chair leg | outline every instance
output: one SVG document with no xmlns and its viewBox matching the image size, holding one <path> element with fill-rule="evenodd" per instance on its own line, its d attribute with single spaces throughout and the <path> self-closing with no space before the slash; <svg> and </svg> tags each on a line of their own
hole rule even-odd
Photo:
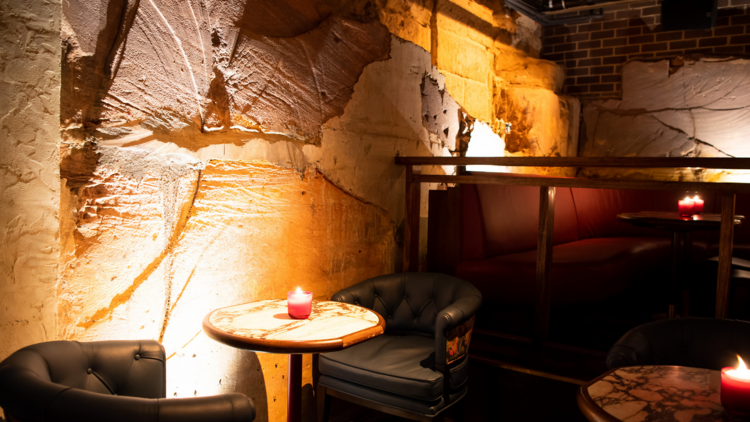
<svg viewBox="0 0 750 422">
<path fill-rule="evenodd" d="M 317 404 L 318 422 L 328 422 L 329 418 L 330 404 L 331 400 L 331 396 L 327 394 L 325 386 L 318 385 L 316 393 L 317 399 Z"/>
</svg>

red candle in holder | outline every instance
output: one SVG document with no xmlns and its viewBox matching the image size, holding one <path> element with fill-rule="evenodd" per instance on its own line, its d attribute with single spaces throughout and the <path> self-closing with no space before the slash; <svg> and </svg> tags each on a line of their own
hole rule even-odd
<svg viewBox="0 0 750 422">
<path fill-rule="evenodd" d="M 693 214 L 695 215 L 699 215 L 702 213 L 704 206 L 704 200 L 700 199 L 697 195 L 692 199 L 693 203 Z"/>
<path fill-rule="evenodd" d="M 680 216 L 689 217 L 693 215 L 694 205 L 694 201 L 688 197 L 683 200 L 678 200 L 678 209 Z M 702 204 L 701 209 L 702 211 Z"/>
<path fill-rule="evenodd" d="M 289 316 L 296 319 L 304 319 L 308 318 L 311 312 L 312 296 L 313 298 L 312 292 L 307 291 L 303 291 L 298 287 L 296 291 L 291 291 L 287 293 L 288 311 Z"/>
<path fill-rule="evenodd" d="M 740 356 L 738 355 L 739 364 L 737 368 L 726 367 L 721 370 L 721 404 L 727 412 L 737 415 L 744 416 L 750 416 L 750 370 L 748 370 Z"/>
</svg>

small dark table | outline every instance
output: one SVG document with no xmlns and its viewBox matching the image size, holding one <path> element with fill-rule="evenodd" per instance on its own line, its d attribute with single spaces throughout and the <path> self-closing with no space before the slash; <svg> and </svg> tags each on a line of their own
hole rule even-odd
<svg viewBox="0 0 750 422">
<path fill-rule="evenodd" d="M 746 420 L 729 414 L 723 408 L 720 401 L 720 371 L 676 366 L 636 366 L 613 369 L 581 387 L 577 394 L 577 403 L 584 416 L 591 422 L 641 421 L 646 422 L 700 421 L 705 422 L 730 422 Z"/>
<path fill-rule="evenodd" d="M 682 269 L 689 264 L 692 248 L 692 231 L 718 231 L 721 226 L 721 214 L 705 214 L 688 217 L 682 217 L 676 212 L 643 211 L 632 213 L 625 213 L 617 215 L 618 220 L 637 226 L 654 228 L 673 232 L 671 259 L 671 276 L 669 294 L 668 318 L 675 318 L 676 295 L 679 290 L 679 281 Z M 687 291 L 683 291 L 682 317 L 687 317 L 689 297 Z M 735 215 L 734 224 L 740 225 L 745 216 Z"/>
</svg>

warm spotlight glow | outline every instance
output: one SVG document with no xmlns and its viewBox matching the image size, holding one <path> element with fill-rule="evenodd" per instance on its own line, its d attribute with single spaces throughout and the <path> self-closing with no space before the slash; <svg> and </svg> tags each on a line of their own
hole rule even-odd
<svg viewBox="0 0 750 422">
<path fill-rule="evenodd" d="M 505 157 L 505 143 L 503 139 L 494 132 L 490 126 L 478 120 L 474 126 L 471 136 L 466 154 L 467 157 Z M 467 171 L 486 172 L 503 172 L 508 170 L 503 166 L 473 165 L 467 167 Z"/>
</svg>

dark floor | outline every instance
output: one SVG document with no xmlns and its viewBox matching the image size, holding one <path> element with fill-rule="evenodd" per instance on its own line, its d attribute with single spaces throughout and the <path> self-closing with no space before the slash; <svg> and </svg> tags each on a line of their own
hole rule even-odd
<svg viewBox="0 0 750 422">
<path fill-rule="evenodd" d="M 500 368 L 470 360 L 469 383 L 469 390 L 462 407 L 464 421 L 471 422 L 491 421 L 532 422 L 568 421 L 583 422 L 587 421 L 578 410 L 575 395 L 580 386 L 578 385 Z M 333 398 L 331 405 L 331 422 L 401 422 L 407 420 L 356 406 Z M 456 411 L 448 413 L 447 418 L 455 420 L 460 420 Z"/>
</svg>

